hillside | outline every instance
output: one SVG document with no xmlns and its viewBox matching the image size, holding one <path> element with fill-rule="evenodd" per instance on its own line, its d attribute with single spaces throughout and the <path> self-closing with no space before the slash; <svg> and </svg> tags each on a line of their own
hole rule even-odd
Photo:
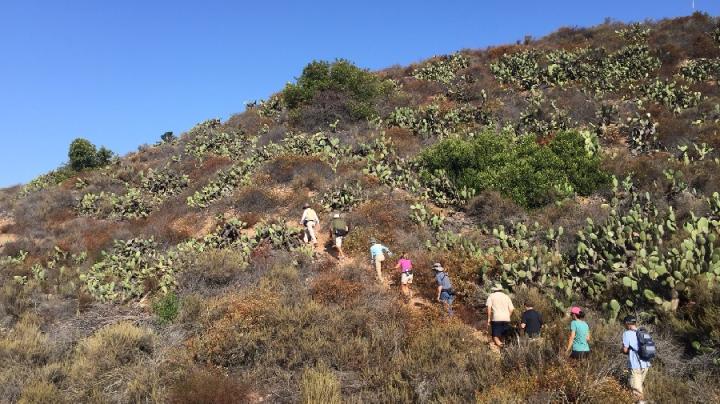
<svg viewBox="0 0 720 404">
<path fill-rule="evenodd" d="M 296 81 L 224 122 L 211 118 L 178 137 L 168 135 L 121 158 L 83 144 L 66 165 L 25 185 L 0 191 L 0 365 L 0 402 L 163 402 L 182 403 L 287 402 L 613 402 L 634 402 L 624 383 L 625 358 L 620 352 L 621 318 L 632 313 L 653 332 L 660 352 L 646 383 L 647 398 L 655 402 L 720 402 L 720 19 L 702 14 L 634 25 L 609 22 L 592 28 L 563 28 L 543 38 L 480 50 L 465 50 L 407 66 L 369 72 L 343 60 L 309 63 Z M 528 301 L 545 316 L 544 339 L 492 350 L 486 326 L 485 301 L 494 283 L 501 283 L 519 309 Z M 592 334 L 590 359 L 573 364 L 563 352 L 568 333 L 568 309 L 575 304 L 586 309 Z M 449 319 L 435 297 L 434 262 L 445 266 L 456 290 L 455 315 Z M 406 303 L 400 294 L 396 258 L 403 251 L 413 260 L 415 297 Z M 304 244 L 299 220 L 306 202 L 320 214 L 319 247 Z M 369 260 L 369 239 L 376 238 L 396 253 L 385 262 L 385 282 L 377 282 Z M 337 211 L 351 227 L 343 245 L 348 258 L 340 260 L 330 244 L 328 223 Z"/>
</svg>

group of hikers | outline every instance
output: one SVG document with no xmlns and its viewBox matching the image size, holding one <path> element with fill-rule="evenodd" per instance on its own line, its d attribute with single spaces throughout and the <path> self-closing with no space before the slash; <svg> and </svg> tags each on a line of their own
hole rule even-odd
<svg viewBox="0 0 720 404">
<path fill-rule="evenodd" d="M 622 353 L 628 356 L 627 364 L 629 372 L 628 383 L 639 403 L 644 403 L 643 384 L 652 360 L 655 355 L 655 345 L 649 333 L 643 329 L 638 329 L 635 316 L 626 316 L 623 321 L 625 329 L 622 335 Z M 503 348 L 505 344 L 504 339 L 512 329 L 511 318 L 515 308 L 510 297 L 505 293 L 502 285 L 498 283 L 493 285 L 486 301 L 487 323 L 494 344 L 499 348 Z M 591 338 L 590 327 L 585 320 L 586 314 L 579 306 L 572 306 L 568 313 L 571 319 L 565 353 L 574 361 L 584 360 L 590 353 L 590 344 Z M 442 264 L 437 262 L 432 265 L 436 287 L 435 299 L 442 304 L 448 316 L 453 316 L 454 312 L 452 306 L 456 294 L 449 276 Z M 537 340 L 542 337 L 543 315 L 534 308 L 531 302 L 526 301 L 520 319 L 520 330 L 529 340 Z M 413 265 L 407 253 L 403 251 L 394 268 L 399 271 L 401 292 L 407 304 L 412 298 Z M 349 233 L 349 226 L 339 213 L 334 213 L 330 226 L 330 235 L 339 259 L 344 259 L 345 255 L 342 249 L 343 238 Z M 393 253 L 375 238 L 370 238 L 370 261 L 375 270 L 378 281 L 383 282 L 383 264 L 388 256 L 392 257 Z M 304 227 L 304 242 L 317 245 L 315 229 L 319 224 L 318 215 L 309 204 L 304 204 L 301 222 Z"/>
</svg>

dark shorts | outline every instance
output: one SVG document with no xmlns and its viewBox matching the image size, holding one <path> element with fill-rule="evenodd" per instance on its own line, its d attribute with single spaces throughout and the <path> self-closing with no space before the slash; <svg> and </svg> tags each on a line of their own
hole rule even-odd
<svg viewBox="0 0 720 404">
<path fill-rule="evenodd" d="M 440 300 L 448 304 L 452 304 L 455 298 L 455 296 L 448 293 L 449 292 L 443 291 L 442 291 L 440 295 Z"/>
<path fill-rule="evenodd" d="M 498 337 L 498 338 L 502 337 L 506 333 L 509 328 L 510 323 L 506 321 L 491 321 L 491 333 L 492 337 Z"/>
<path fill-rule="evenodd" d="M 570 357 L 573 359 L 579 360 L 583 359 L 587 356 L 588 356 L 590 352 L 588 351 L 572 351 Z"/>
</svg>

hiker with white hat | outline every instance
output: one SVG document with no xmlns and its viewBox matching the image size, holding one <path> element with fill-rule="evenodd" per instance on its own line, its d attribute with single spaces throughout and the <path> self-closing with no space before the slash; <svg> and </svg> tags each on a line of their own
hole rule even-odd
<svg viewBox="0 0 720 404">
<path fill-rule="evenodd" d="M 392 257 L 392 254 L 389 248 L 378 242 L 375 238 L 370 238 L 370 248 L 371 262 L 374 266 L 376 271 L 377 280 L 382 283 L 383 279 L 382 274 L 382 262 L 385 261 L 385 252 Z"/>
<path fill-rule="evenodd" d="M 509 328 L 511 316 L 514 309 L 513 303 L 508 295 L 504 293 L 502 285 L 497 282 L 491 289 L 492 293 L 488 297 L 486 303 L 488 320 L 487 323 L 491 330 L 491 335 L 496 346 L 503 347 L 502 338 Z"/>
<path fill-rule="evenodd" d="M 454 313 L 452 309 L 452 304 L 455 298 L 455 292 L 449 277 L 446 271 L 440 263 L 434 263 L 432 269 L 436 272 L 435 279 L 437 283 L 437 301 L 443 303 L 446 308 L 448 315 L 452 316 Z"/>
<path fill-rule="evenodd" d="M 305 243 L 312 242 L 313 246 L 317 245 L 317 239 L 315 233 L 315 226 L 318 226 L 320 224 L 318 216 L 314 209 L 312 209 L 309 203 L 303 203 L 303 213 L 300 222 L 305 228 L 304 236 L 303 239 Z"/>
<path fill-rule="evenodd" d="M 330 231 L 330 236 L 334 241 L 334 247 L 338 252 L 338 259 L 344 259 L 345 257 L 342 247 L 343 238 L 347 235 L 349 231 L 349 227 L 344 219 L 342 219 L 339 213 L 335 213 L 331 222 Z"/>
</svg>

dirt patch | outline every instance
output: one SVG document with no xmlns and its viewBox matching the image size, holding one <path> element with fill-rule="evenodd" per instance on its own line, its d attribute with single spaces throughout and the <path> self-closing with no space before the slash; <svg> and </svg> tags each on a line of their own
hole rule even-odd
<svg viewBox="0 0 720 404">
<path fill-rule="evenodd" d="M 179 218 L 175 220 L 170 224 L 170 228 L 174 231 L 187 237 L 191 237 L 195 238 L 203 236 L 209 233 L 213 230 L 215 224 L 213 218 L 199 214 L 194 213 Z"/>
</svg>

